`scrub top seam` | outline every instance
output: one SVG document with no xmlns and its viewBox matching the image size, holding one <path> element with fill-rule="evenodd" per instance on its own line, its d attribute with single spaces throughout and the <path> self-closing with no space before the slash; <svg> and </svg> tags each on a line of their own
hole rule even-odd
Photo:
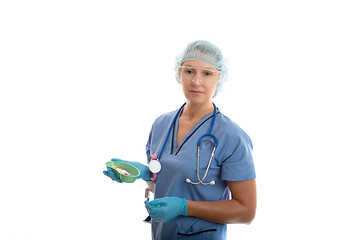
<svg viewBox="0 0 344 240">
<path fill-rule="evenodd" d="M 180 146 L 175 154 L 176 155 L 177 155 L 186 142 L 190 139 L 193 134 L 206 122 L 210 119 L 214 117 L 214 113 L 213 115 L 209 117 L 205 120 L 190 134 Z M 174 147 L 173 146 L 173 142 L 174 138 L 172 138 L 171 144 L 171 148 Z M 171 149 L 171 153 L 172 155 L 173 150 Z M 217 112 L 217 114 L 220 114 L 220 112 Z M 175 122 L 173 127 L 174 128 L 175 126 Z M 174 135 L 174 132 L 173 133 Z"/>
<path fill-rule="evenodd" d="M 171 150 L 170 155 L 174 154 L 173 153 L 173 151 L 174 143 L 173 145 L 174 139 L 175 128 L 175 124 L 176 120 L 173 124 L 173 129 L 171 143 Z"/>
</svg>

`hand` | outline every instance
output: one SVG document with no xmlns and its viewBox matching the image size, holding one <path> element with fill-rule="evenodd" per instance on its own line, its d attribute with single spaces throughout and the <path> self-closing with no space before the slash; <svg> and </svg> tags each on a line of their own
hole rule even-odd
<svg viewBox="0 0 344 240">
<path fill-rule="evenodd" d="M 145 201 L 146 208 L 153 221 L 158 222 L 167 222 L 180 215 L 185 216 L 187 216 L 187 207 L 186 200 L 185 198 L 171 197 L 163 197 L 165 198 L 161 198 L 150 201 Z"/>
<path fill-rule="evenodd" d="M 103 171 L 104 175 L 108 176 L 110 178 L 114 181 L 119 182 L 117 183 L 122 183 L 122 182 L 116 175 L 112 170 L 112 169 L 109 168 L 108 171 Z"/>
<path fill-rule="evenodd" d="M 151 181 L 150 171 L 148 167 L 148 166 L 145 165 L 138 162 L 132 162 L 114 158 L 110 160 L 113 161 L 125 162 L 128 163 L 134 166 L 140 171 L 140 176 L 139 174 L 138 179 L 141 178 L 145 181 Z M 108 171 L 103 171 L 104 174 L 109 177 L 114 181 L 121 183 L 122 181 L 117 177 L 115 173 L 113 173 L 112 169 L 108 169 Z"/>
</svg>

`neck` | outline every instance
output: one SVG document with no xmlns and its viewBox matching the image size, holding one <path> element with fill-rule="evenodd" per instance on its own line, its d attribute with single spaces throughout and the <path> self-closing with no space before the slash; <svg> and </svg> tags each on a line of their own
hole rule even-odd
<svg viewBox="0 0 344 240">
<path fill-rule="evenodd" d="M 188 118 L 186 119 L 193 120 L 193 119 L 197 120 L 202 118 L 208 114 L 214 111 L 214 107 L 211 101 L 201 104 L 195 104 L 188 101 L 185 106 L 182 113 L 183 117 Z"/>
</svg>

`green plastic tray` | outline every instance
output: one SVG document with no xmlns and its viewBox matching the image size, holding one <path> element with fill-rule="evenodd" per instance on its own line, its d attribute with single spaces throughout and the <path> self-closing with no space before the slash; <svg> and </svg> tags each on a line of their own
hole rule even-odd
<svg viewBox="0 0 344 240">
<path fill-rule="evenodd" d="M 106 165 L 107 169 L 111 168 L 113 169 L 111 169 L 122 182 L 131 183 L 133 183 L 137 178 L 140 174 L 140 171 L 134 166 L 130 164 L 125 162 L 115 161 L 109 161 L 111 162 L 107 162 Z M 133 176 L 127 176 L 120 173 L 112 168 L 113 166 L 120 167 L 121 167 L 127 171 L 128 173 L 132 175 Z"/>
</svg>

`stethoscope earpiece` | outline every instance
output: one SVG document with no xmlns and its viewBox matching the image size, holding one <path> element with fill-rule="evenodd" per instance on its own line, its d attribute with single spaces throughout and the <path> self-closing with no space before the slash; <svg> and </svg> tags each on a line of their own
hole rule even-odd
<svg viewBox="0 0 344 240">
<path fill-rule="evenodd" d="M 190 183 L 194 185 L 200 184 L 201 183 L 203 185 L 215 185 L 215 181 L 212 181 L 208 183 L 203 183 L 203 181 L 200 181 L 196 183 L 192 182 L 188 177 L 185 181 L 188 183 Z"/>
</svg>

